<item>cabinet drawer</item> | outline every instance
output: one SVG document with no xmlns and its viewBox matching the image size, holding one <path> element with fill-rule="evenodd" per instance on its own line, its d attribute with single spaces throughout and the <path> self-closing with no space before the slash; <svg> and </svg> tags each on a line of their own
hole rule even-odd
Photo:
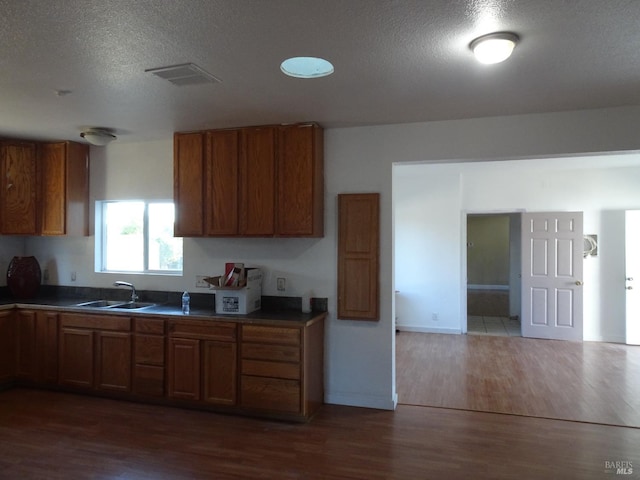
<svg viewBox="0 0 640 480">
<path fill-rule="evenodd" d="M 161 319 L 139 318 L 134 318 L 135 326 L 134 328 L 136 333 L 154 334 L 161 335 L 165 334 L 164 329 L 165 321 Z"/>
<path fill-rule="evenodd" d="M 201 321 L 203 322 L 191 321 L 175 321 L 169 323 L 169 334 L 175 337 L 188 338 L 193 338 L 205 340 L 235 341 L 237 336 L 237 329 L 235 323 L 214 322 Z"/>
<path fill-rule="evenodd" d="M 274 345 L 243 343 L 242 346 L 242 358 L 247 359 L 269 360 L 274 361 L 299 363 L 300 359 L 300 348 L 292 346 Z"/>
<path fill-rule="evenodd" d="M 249 342 L 270 343 L 284 345 L 292 345 L 299 346 L 301 342 L 300 339 L 301 337 L 300 330 L 296 328 L 278 327 L 251 325 L 242 325 L 242 338 L 244 342 Z"/>
<path fill-rule="evenodd" d="M 164 336 L 148 335 L 137 334 L 135 337 L 135 363 L 137 364 L 156 365 L 163 366 L 165 362 Z"/>
<path fill-rule="evenodd" d="M 248 408 L 253 408 L 278 412 L 283 412 L 298 413 L 300 410 L 300 382 L 295 380 L 290 380 L 241 375 L 241 406 Z"/>
<path fill-rule="evenodd" d="M 301 378 L 299 364 L 295 363 L 285 363 L 256 360 L 251 360 L 243 359 L 241 365 L 242 374 L 265 377 L 272 377 L 297 380 Z"/>
<path fill-rule="evenodd" d="M 66 327 L 85 328 L 99 330 L 126 331 L 130 331 L 131 327 L 131 319 L 127 317 L 104 315 L 65 314 L 60 314 L 60 325 L 62 328 Z"/>
</svg>

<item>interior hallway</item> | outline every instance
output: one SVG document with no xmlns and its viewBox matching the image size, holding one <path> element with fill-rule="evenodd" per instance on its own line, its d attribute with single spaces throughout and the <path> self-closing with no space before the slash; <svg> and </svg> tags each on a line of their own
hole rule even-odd
<svg viewBox="0 0 640 480">
<path fill-rule="evenodd" d="M 570 342 L 484 335 L 455 335 L 400 332 L 396 337 L 396 380 L 400 404 L 429 406 L 550 418 L 640 428 L 640 347 L 608 343 L 584 342 Z"/>
</svg>

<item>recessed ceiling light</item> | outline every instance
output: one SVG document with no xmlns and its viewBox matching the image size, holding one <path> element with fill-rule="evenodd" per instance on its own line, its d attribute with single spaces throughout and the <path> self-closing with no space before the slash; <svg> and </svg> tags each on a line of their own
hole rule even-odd
<svg viewBox="0 0 640 480">
<path fill-rule="evenodd" d="M 315 57 L 292 57 L 282 62 L 280 68 L 282 72 L 289 76 L 299 78 L 317 78 L 331 75 L 334 71 L 333 65 L 328 61 L 324 59 Z"/>
<path fill-rule="evenodd" d="M 492 64 L 499 63 L 506 60 L 511 54 L 520 38 L 515 34 L 510 32 L 500 32 L 482 36 L 472 41 L 469 46 L 478 61 L 484 64 Z"/>
</svg>

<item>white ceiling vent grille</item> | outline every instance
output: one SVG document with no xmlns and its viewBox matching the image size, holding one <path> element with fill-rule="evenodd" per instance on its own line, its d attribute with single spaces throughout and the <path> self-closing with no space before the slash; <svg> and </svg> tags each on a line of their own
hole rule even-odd
<svg viewBox="0 0 640 480">
<path fill-rule="evenodd" d="M 177 65 L 144 70 L 168 81 L 177 86 L 196 85 L 210 83 L 219 83 L 222 81 L 217 78 L 196 65 L 191 63 Z"/>
</svg>

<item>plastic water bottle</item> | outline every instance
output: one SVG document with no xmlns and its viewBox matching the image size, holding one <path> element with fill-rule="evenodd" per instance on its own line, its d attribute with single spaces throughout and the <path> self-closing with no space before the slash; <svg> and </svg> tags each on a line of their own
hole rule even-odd
<svg viewBox="0 0 640 480">
<path fill-rule="evenodd" d="M 190 314 L 190 297 L 189 292 L 185 291 L 182 296 L 182 313 L 186 315 Z"/>
</svg>

